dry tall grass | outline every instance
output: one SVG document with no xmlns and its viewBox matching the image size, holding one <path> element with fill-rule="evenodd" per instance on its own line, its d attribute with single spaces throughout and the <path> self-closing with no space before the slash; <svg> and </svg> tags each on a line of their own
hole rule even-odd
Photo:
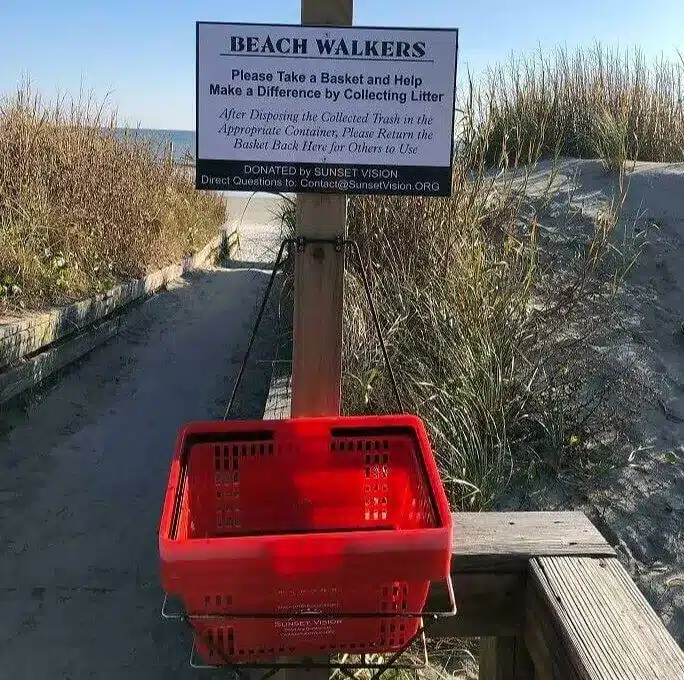
<svg viewBox="0 0 684 680">
<path fill-rule="evenodd" d="M 118 280 L 143 275 L 150 270 L 171 263 L 202 246 L 215 235 L 224 218 L 224 205 L 213 195 L 195 191 L 187 176 L 176 171 L 168 161 L 160 160 L 151 146 L 116 136 L 116 120 L 91 101 L 62 101 L 47 107 L 30 88 L 24 88 L 0 106 L 0 310 L 56 304 L 107 289 Z"/>
<path fill-rule="evenodd" d="M 514 474 L 578 472 L 583 475 L 613 461 L 605 455 L 606 434 L 616 437 L 617 375 L 600 394 L 593 388 L 599 369 L 580 349 L 610 321 L 613 279 L 620 274 L 615 265 L 605 266 L 614 221 L 596 223 L 579 257 L 550 286 L 549 259 L 535 223 L 512 180 L 486 180 L 483 166 L 473 175 L 471 166 L 457 165 L 454 195 L 449 199 L 353 197 L 349 202 L 349 235 L 360 243 L 397 380 L 408 411 L 420 414 L 429 429 L 452 507 L 466 509 L 490 508 L 502 494 Z M 344 410 L 349 413 L 397 412 L 355 264 L 349 262 L 346 289 L 344 359 Z"/>
<path fill-rule="evenodd" d="M 621 375 L 606 380 L 600 365 L 583 351 L 583 346 L 610 324 L 615 284 L 632 263 L 630 257 L 611 260 L 613 235 L 620 206 L 619 190 L 611 210 L 593 224 L 579 257 L 559 258 L 539 236 L 532 207 L 525 197 L 525 172 L 499 178 L 486 171 L 483 156 L 461 155 L 455 167 L 453 196 L 444 199 L 352 196 L 348 204 L 348 233 L 359 245 L 405 407 L 423 418 L 431 434 L 452 507 L 476 510 L 491 507 L 514 475 L 578 473 L 586 479 L 614 464 L 604 445 L 621 432 L 614 410 L 617 404 L 627 418 L 629 411 Z M 345 289 L 343 406 L 346 413 L 391 413 L 397 410 L 355 261 L 348 258 Z M 295 205 L 291 199 L 282 200 L 283 238 L 294 235 Z M 592 387 L 598 377 L 603 382 L 600 391 Z"/>
<path fill-rule="evenodd" d="M 609 167 L 618 168 L 627 160 L 662 161 L 684 161 L 684 61 L 671 62 L 664 59 L 649 63 L 639 51 L 621 53 L 596 45 L 593 49 L 569 53 L 561 48 L 551 57 L 540 53 L 528 58 L 513 58 L 508 64 L 491 68 L 472 91 L 465 107 L 475 114 L 471 119 L 474 129 L 466 130 L 466 136 L 473 142 L 484 146 L 485 157 L 489 165 L 498 165 L 504 160 L 508 163 L 527 163 L 560 155 L 587 158 L 603 158 Z"/>
<path fill-rule="evenodd" d="M 617 181 L 614 204 L 581 234 L 570 257 L 554 251 L 554 245 L 541 238 L 536 222 L 537 208 L 526 197 L 527 169 L 511 172 L 511 165 L 562 153 L 609 157 L 633 155 L 672 159 L 682 152 L 684 117 L 672 100 L 676 81 L 672 71 L 660 70 L 653 89 L 634 89 L 645 75 L 640 65 L 624 74 L 622 61 L 603 61 L 599 51 L 569 62 L 562 52 L 553 66 L 542 58 L 542 69 L 515 67 L 509 74 L 497 70 L 482 90 L 473 89 L 461 111 L 464 146 L 455 162 L 453 194 L 450 198 L 352 197 L 349 202 L 348 228 L 361 247 L 400 386 L 410 411 L 420 414 L 430 430 L 452 506 L 471 509 L 492 507 L 514 474 L 573 475 L 585 482 L 594 474 L 604 474 L 614 463 L 623 418 L 630 414 L 628 377 L 607 374 L 599 359 L 584 348 L 611 325 L 615 308 L 614 293 L 638 250 L 615 257 L 618 218 L 626 182 Z M 344 402 L 346 412 L 390 412 L 396 409 L 355 268 L 350 262 L 345 313 Z M 626 108 L 626 150 L 601 147 L 612 134 L 593 127 L 600 104 Z M 487 116 L 482 115 L 482 102 L 488 102 Z M 512 82 L 513 94 L 503 87 Z M 573 216 L 565 215 L 570 228 Z"/>
<path fill-rule="evenodd" d="M 462 147 L 455 161 L 451 198 L 349 197 L 348 232 L 359 244 L 401 392 L 408 410 L 422 416 L 430 432 L 453 508 L 480 509 L 493 506 L 515 474 L 531 488 L 544 476 L 574 478 L 584 488 L 610 469 L 623 452 L 617 446 L 638 392 L 627 375 L 617 375 L 587 346 L 610 329 L 619 310 L 614 294 L 638 254 L 638 243 L 626 244 L 616 231 L 627 182 L 623 171 L 624 158 L 679 159 L 684 148 L 684 114 L 681 97 L 681 71 L 661 63 L 650 70 L 637 54 L 630 63 L 597 49 L 591 53 L 514 63 L 510 70 L 494 69 L 480 87 L 472 84 L 461 108 Z M 536 206 L 527 197 L 528 163 L 562 154 L 592 156 L 620 170 L 612 204 L 591 223 L 580 225 L 571 254 L 541 235 L 536 217 L 553 198 L 552 170 L 547 193 Z M 377 413 L 397 411 L 355 263 L 348 258 L 346 280 L 343 402 L 346 413 Z M 563 231 L 577 230 L 576 215 L 569 209 L 555 221 L 565 221 Z M 294 206 L 285 204 L 282 213 L 289 232 L 293 229 Z"/>
</svg>

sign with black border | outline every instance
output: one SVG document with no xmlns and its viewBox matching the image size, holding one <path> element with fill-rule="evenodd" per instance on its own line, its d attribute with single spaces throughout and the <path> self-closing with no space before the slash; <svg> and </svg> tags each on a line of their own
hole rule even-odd
<svg viewBox="0 0 684 680">
<path fill-rule="evenodd" d="M 213 190 L 446 196 L 451 194 L 458 29 L 315 26 L 198 22 L 196 69 L 196 189 Z"/>
</svg>

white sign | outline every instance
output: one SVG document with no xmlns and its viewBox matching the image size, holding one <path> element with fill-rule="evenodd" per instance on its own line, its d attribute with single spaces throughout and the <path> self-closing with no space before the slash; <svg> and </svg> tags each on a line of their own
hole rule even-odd
<svg viewBox="0 0 684 680">
<path fill-rule="evenodd" d="M 455 29 L 410 29 L 202 23 L 197 23 L 197 189 L 212 189 L 440 195 L 450 195 L 453 146 L 454 102 L 458 33 Z"/>
</svg>

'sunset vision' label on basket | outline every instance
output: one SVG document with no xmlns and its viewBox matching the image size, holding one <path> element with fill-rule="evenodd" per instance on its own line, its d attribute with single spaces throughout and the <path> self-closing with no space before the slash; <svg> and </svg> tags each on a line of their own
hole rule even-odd
<svg viewBox="0 0 684 680">
<path fill-rule="evenodd" d="M 325 192 L 368 194 L 450 195 L 458 34 L 456 29 L 411 29 L 203 23 L 197 24 L 197 140 L 196 188 L 214 190 Z"/>
<path fill-rule="evenodd" d="M 342 623 L 342 619 L 320 618 L 307 618 L 275 619 L 275 627 L 279 629 L 283 637 L 294 638 L 309 638 L 313 636 L 326 636 L 333 635 L 338 629 Z M 340 608 L 341 604 L 339 600 L 328 601 L 327 597 L 324 601 L 314 600 L 306 600 L 293 605 L 284 605 L 277 608 L 278 613 L 289 613 L 334 611 Z"/>
<path fill-rule="evenodd" d="M 282 636 L 286 638 L 302 638 L 309 639 L 315 636 L 329 636 L 334 634 L 338 629 L 342 623 L 342 619 L 315 619 L 294 619 L 276 620 L 275 627 L 281 630 Z"/>
</svg>

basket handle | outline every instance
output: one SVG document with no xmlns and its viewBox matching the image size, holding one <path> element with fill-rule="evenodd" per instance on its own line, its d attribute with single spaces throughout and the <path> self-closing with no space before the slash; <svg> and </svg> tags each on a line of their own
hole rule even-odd
<svg viewBox="0 0 684 680">
<path fill-rule="evenodd" d="M 366 272 L 358 244 L 355 240 L 349 239 L 345 239 L 344 243 L 350 244 L 356 256 L 371 314 L 380 345 L 384 360 L 387 368 L 395 399 L 400 413 L 404 413 L 404 408 L 394 373 L 387 351 L 384 339 L 371 292 Z"/>
</svg>

